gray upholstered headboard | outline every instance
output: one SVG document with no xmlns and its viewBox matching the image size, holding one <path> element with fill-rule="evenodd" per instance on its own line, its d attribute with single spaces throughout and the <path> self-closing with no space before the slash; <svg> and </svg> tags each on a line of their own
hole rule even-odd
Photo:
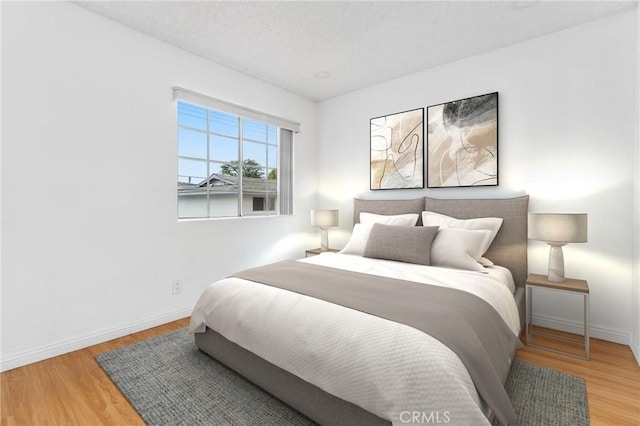
<svg viewBox="0 0 640 426">
<path fill-rule="evenodd" d="M 354 224 L 359 222 L 360 212 L 366 212 L 387 215 L 393 215 L 411 213 L 417 213 L 419 216 L 418 226 L 422 224 L 421 213 L 424 209 L 425 203 L 424 197 L 416 199 L 402 200 L 365 200 L 354 198 Z"/>
<path fill-rule="evenodd" d="M 462 219 L 466 219 L 478 217 L 503 217 L 503 223 L 494 241 L 485 256 L 497 264 L 506 267 L 511 270 L 517 287 L 524 287 L 527 275 L 527 219 L 529 195 L 519 197 L 500 199 L 438 199 L 427 197 L 408 200 L 368 200 L 354 199 L 354 223 L 358 223 L 360 211 L 381 214 L 421 213 L 424 209 Z"/>
</svg>

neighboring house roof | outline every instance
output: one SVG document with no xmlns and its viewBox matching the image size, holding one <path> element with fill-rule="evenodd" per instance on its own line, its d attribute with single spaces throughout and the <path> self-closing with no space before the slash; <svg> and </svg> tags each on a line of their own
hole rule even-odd
<svg viewBox="0 0 640 426">
<path fill-rule="evenodd" d="M 207 191 L 207 184 L 209 184 L 209 192 L 213 194 L 217 193 L 220 194 L 238 193 L 238 177 L 218 174 L 213 174 L 208 178 L 196 184 L 188 183 L 178 182 L 178 190 L 179 194 L 190 195 L 204 195 Z M 273 179 L 257 178 L 243 177 L 243 192 L 248 195 L 263 195 L 267 193 L 275 194 L 277 191 L 277 180 Z"/>
</svg>

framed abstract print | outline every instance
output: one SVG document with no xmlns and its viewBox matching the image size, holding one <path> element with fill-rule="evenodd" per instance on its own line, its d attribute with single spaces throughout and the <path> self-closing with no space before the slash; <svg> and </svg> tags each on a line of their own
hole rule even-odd
<svg viewBox="0 0 640 426">
<path fill-rule="evenodd" d="M 424 188 L 424 108 L 413 110 L 370 119 L 370 135 L 371 139 L 370 150 L 370 190 L 418 188 Z"/>
<path fill-rule="evenodd" d="M 449 187 L 498 186 L 498 92 L 487 94 L 427 107 L 427 188 Z"/>
</svg>

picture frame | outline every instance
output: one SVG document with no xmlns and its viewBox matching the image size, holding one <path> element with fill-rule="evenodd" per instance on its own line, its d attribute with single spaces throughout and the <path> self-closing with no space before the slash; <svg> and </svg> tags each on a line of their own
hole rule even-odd
<svg viewBox="0 0 640 426">
<path fill-rule="evenodd" d="M 370 119 L 370 189 L 375 190 L 424 188 L 424 107 Z"/>
<path fill-rule="evenodd" d="M 498 160 L 498 92 L 486 94 L 435 105 L 427 107 L 427 188 L 456 187 L 493 186 L 499 185 Z"/>
</svg>

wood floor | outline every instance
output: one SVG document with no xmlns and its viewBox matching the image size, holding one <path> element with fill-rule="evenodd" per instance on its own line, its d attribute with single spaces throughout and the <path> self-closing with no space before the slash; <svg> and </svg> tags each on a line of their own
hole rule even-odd
<svg viewBox="0 0 640 426">
<path fill-rule="evenodd" d="M 18 425 L 31 426 L 54 425 L 144 425 L 142 420 L 93 359 L 96 355 L 186 326 L 189 320 L 183 319 L 168 324 L 10 371 L 0 374 L 1 386 L 0 425 Z M 584 361 L 528 347 L 519 351 L 516 357 L 522 360 L 586 378 L 591 425 L 640 425 L 640 370 L 629 347 L 591 339 L 591 361 Z M 537 343 L 553 345 L 553 341 L 541 336 Z M 571 344 L 563 343 L 556 348 L 572 350 Z"/>
</svg>

